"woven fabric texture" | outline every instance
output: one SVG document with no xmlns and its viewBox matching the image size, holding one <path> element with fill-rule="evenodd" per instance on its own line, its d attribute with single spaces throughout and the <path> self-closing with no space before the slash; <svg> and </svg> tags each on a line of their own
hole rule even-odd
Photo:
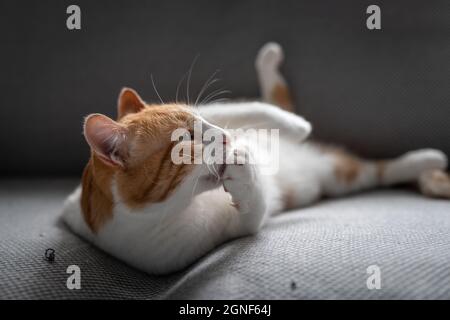
<svg viewBox="0 0 450 320">
<path fill-rule="evenodd" d="M 224 244 L 185 270 L 169 276 L 151 276 L 134 269 L 100 251 L 71 233 L 57 220 L 63 200 L 76 184 L 74 180 L 2 181 L 0 188 L 0 298 L 7 299 L 249 299 L 450 299 L 450 201 L 426 199 L 408 190 L 393 190 L 377 191 L 335 200 L 328 200 L 311 207 L 282 214 L 271 219 L 267 226 L 256 236 L 243 238 Z M 66 288 L 67 267 L 74 264 L 81 268 L 81 290 L 70 290 Z M 369 275 L 366 271 L 370 265 L 377 265 L 381 272 L 381 290 L 369 290 L 365 284 Z M 55 261 L 51 263 L 43 259 L 46 248 L 56 249 Z"/>
</svg>

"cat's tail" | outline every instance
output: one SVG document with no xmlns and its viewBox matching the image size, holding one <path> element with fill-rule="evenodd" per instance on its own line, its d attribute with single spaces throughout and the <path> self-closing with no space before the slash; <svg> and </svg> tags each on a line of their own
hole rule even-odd
<svg viewBox="0 0 450 320">
<path fill-rule="evenodd" d="M 281 74 L 279 68 L 284 58 L 284 54 L 280 45 L 274 42 L 269 42 L 260 49 L 255 60 L 255 65 L 260 86 L 261 94 L 263 101 L 276 105 L 287 111 L 295 112 L 293 103 L 287 82 Z"/>
</svg>

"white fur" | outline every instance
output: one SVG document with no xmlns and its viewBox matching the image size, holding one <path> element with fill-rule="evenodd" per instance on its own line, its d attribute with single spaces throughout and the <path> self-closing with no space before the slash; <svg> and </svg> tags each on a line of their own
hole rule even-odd
<svg viewBox="0 0 450 320">
<path fill-rule="evenodd" d="M 220 180 L 214 180 L 205 164 L 200 165 L 181 183 L 170 197 L 163 202 L 150 204 L 140 209 L 131 209 L 122 200 L 114 184 L 111 186 L 114 200 L 113 216 L 96 234 L 92 233 L 84 221 L 80 205 L 80 186 L 67 200 L 64 207 L 63 218 L 72 230 L 92 242 L 105 251 L 139 269 L 154 274 L 168 273 L 182 269 L 220 244 L 230 239 L 255 233 L 262 227 L 269 216 L 280 212 L 283 208 L 283 197 L 288 196 L 292 206 L 308 205 L 323 196 L 336 196 L 382 185 L 416 181 L 422 173 L 430 169 L 444 169 L 447 164 L 446 156 L 437 150 L 421 150 L 409 153 L 397 159 L 387 162 L 383 179 L 379 180 L 376 163 L 361 160 L 362 167 L 357 177 L 350 184 L 336 178 L 335 169 L 338 159 L 318 146 L 309 142 L 301 143 L 310 133 L 311 125 L 301 117 L 264 103 L 240 103 L 216 104 L 200 107 L 199 112 L 206 127 L 246 128 L 280 129 L 280 145 L 279 170 L 272 174 L 262 174 L 259 165 L 247 162 L 243 165 L 227 165 Z M 263 51 L 257 64 L 267 79 L 262 81 L 263 93 L 282 80 L 281 74 L 273 74 L 280 61 L 280 49 L 271 45 Z M 227 150 L 227 156 L 248 157 L 264 146 L 253 141 L 247 144 L 245 139 L 237 139 Z M 270 59 L 270 65 L 263 67 Z"/>
<path fill-rule="evenodd" d="M 130 209 L 123 202 L 114 185 L 112 187 L 114 198 L 113 218 L 102 227 L 97 234 L 93 234 L 83 220 L 80 205 L 80 187 L 66 201 L 63 217 L 72 230 L 93 242 L 105 251 L 137 268 L 153 274 L 162 274 L 178 270 L 186 266 L 219 244 L 233 238 L 257 232 L 269 215 L 277 213 L 282 209 L 281 196 L 285 190 L 291 190 L 291 201 L 298 206 L 310 204 L 324 195 L 338 195 L 376 186 L 377 182 L 375 168 L 369 162 L 353 185 L 340 184 L 333 173 L 336 160 L 332 155 L 325 153 L 315 145 L 310 143 L 299 144 L 292 139 L 293 131 L 303 135 L 311 129 L 300 117 L 287 113 L 279 113 L 279 109 L 259 103 L 240 104 L 205 107 L 199 110 L 204 117 L 214 123 L 227 121 L 230 127 L 235 126 L 229 119 L 234 119 L 235 110 L 251 109 L 255 121 L 268 120 L 279 117 L 285 117 L 284 133 L 280 137 L 280 162 L 279 171 L 273 175 L 261 175 L 256 164 L 228 165 L 221 181 L 216 183 L 202 178 L 210 173 L 203 165 L 199 165 L 189 177 L 180 185 L 169 199 L 161 203 L 149 205 L 141 209 Z M 435 151 L 426 150 L 408 154 L 390 163 L 386 169 L 388 173 L 386 184 L 411 181 L 417 178 L 422 170 L 429 168 L 443 168 L 445 164 L 445 157 Z M 252 148 L 236 144 L 235 150 L 241 158 Z M 252 122 L 249 116 L 245 121 Z M 224 185 L 228 192 L 223 191 Z"/>
<path fill-rule="evenodd" d="M 284 54 L 282 49 L 280 45 L 273 42 L 269 42 L 262 47 L 259 51 L 256 59 L 255 64 L 261 90 L 261 95 L 264 101 L 273 103 L 272 98 L 273 88 L 278 85 L 285 86 L 287 85 L 285 80 L 279 71 L 279 67 L 284 59 Z"/>
<path fill-rule="evenodd" d="M 80 206 L 80 187 L 66 201 L 63 217 L 72 230 L 91 241 L 104 250 L 138 268 L 150 273 L 168 273 L 184 267 L 217 245 L 231 238 L 256 232 L 263 224 L 268 214 L 279 211 L 281 207 L 277 185 L 274 176 L 261 175 L 257 165 L 247 163 L 243 165 L 227 165 L 221 181 L 211 182 L 210 172 L 204 164 L 200 165 L 188 176 L 168 199 L 161 203 L 151 204 L 141 209 L 130 209 L 123 202 L 114 185 L 112 187 L 114 202 L 113 217 L 95 234 L 85 225 Z M 199 111 L 207 119 L 214 123 L 225 121 L 232 125 L 236 110 L 240 110 L 244 107 L 248 108 L 258 122 L 270 122 L 270 119 L 286 123 L 281 130 L 288 140 L 298 140 L 295 135 L 305 138 L 310 130 L 310 125 L 300 118 L 271 106 L 258 103 L 229 105 L 219 111 L 221 106 L 204 107 Z M 229 151 L 230 155 L 237 153 L 238 157 L 246 157 L 250 149 L 236 141 L 234 146 Z M 228 192 L 223 191 L 223 184 Z"/>
</svg>

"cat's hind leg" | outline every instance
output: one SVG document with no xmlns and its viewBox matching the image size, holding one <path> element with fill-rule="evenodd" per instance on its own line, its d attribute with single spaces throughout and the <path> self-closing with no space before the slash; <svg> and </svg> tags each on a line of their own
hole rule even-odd
<svg viewBox="0 0 450 320">
<path fill-rule="evenodd" d="M 379 187 L 388 187 L 393 185 L 418 182 L 422 193 L 429 196 L 450 198 L 450 179 L 444 171 L 447 165 L 447 158 L 441 151 L 430 149 L 423 149 L 409 152 L 397 158 L 385 160 L 367 160 L 356 156 L 340 148 L 314 144 L 308 144 L 302 147 L 300 155 L 300 164 L 298 168 L 290 168 L 287 175 L 282 178 L 284 182 L 282 191 L 283 207 L 287 209 L 309 205 L 322 197 L 337 197 Z"/>
<path fill-rule="evenodd" d="M 430 181 L 438 180 L 443 181 L 435 177 L 429 178 L 426 173 L 434 170 L 443 174 L 448 177 L 443 171 L 447 166 L 447 157 L 441 151 L 432 149 L 423 149 L 409 152 L 397 158 L 389 160 L 375 161 L 364 160 L 343 151 L 330 150 L 330 156 L 334 159 L 333 164 L 333 174 L 324 181 L 323 187 L 325 195 L 332 196 L 336 196 L 376 187 L 390 186 L 407 183 L 418 182 L 422 179 L 422 190 L 426 190 L 434 194 L 441 192 L 445 194 L 444 187 L 445 183 L 441 182 L 442 187 L 431 188 Z"/>
<path fill-rule="evenodd" d="M 273 42 L 269 42 L 260 49 L 255 60 L 255 65 L 261 90 L 261 94 L 263 101 L 276 105 L 287 111 L 295 112 L 292 98 L 286 81 L 280 72 L 279 68 L 284 59 L 284 54 L 280 45 Z"/>
</svg>

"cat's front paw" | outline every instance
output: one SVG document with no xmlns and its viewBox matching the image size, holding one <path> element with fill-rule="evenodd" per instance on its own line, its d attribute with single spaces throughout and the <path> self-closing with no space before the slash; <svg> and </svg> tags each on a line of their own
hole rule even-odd
<svg viewBox="0 0 450 320">
<path fill-rule="evenodd" d="M 234 149 L 227 158 L 227 164 L 222 178 L 225 191 L 231 194 L 233 202 L 241 213 L 247 213 L 254 210 L 259 209 L 255 207 L 255 198 L 260 197 L 259 184 L 259 175 L 256 166 L 252 162 L 252 156 L 248 149 L 244 148 L 240 148 L 238 149 Z"/>
<path fill-rule="evenodd" d="M 257 165 L 253 163 L 252 155 L 246 147 L 238 147 L 231 152 L 227 159 L 227 164 L 223 176 L 223 186 L 226 192 L 230 193 L 233 203 L 240 214 L 236 217 L 239 221 L 239 228 L 235 230 L 234 234 L 243 235 L 253 234 L 257 232 L 263 223 L 267 210 L 266 198 L 264 195 L 264 184 Z"/>
</svg>

